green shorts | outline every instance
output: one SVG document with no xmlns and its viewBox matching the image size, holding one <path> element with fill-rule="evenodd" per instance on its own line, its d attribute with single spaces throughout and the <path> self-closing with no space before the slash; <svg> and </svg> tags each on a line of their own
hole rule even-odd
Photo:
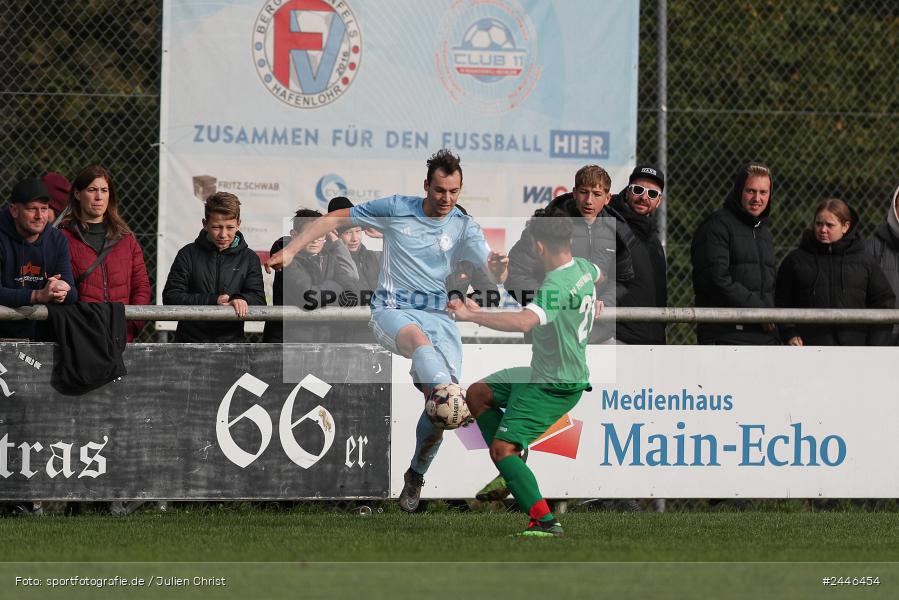
<svg viewBox="0 0 899 600">
<path fill-rule="evenodd" d="M 494 438 L 514 444 L 521 449 L 526 448 L 546 431 L 577 404 L 588 384 L 569 384 L 531 383 L 531 367 L 517 367 L 499 371 L 486 377 L 483 381 L 493 392 L 495 407 L 506 409 Z"/>
</svg>

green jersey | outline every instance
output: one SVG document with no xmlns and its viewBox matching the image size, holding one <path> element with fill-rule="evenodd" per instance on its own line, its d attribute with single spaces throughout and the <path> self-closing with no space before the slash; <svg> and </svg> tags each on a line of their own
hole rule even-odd
<svg viewBox="0 0 899 600">
<path fill-rule="evenodd" d="M 586 363 L 586 350 L 587 342 L 594 320 L 595 284 L 601 276 L 600 269 L 589 261 L 576 256 L 572 261 L 547 273 L 532 302 L 525 307 L 531 310 L 540 318 L 540 325 L 532 330 L 532 355 L 531 366 L 533 383 L 551 383 L 588 386 L 589 370 Z"/>
</svg>

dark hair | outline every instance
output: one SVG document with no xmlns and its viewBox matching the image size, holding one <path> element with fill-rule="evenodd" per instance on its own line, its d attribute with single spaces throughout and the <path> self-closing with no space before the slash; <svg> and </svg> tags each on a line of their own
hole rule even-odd
<svg viewBox="0 0 899 600">
<path fill-rule="evenodd" d="M 328 213 L 338 210 L 348 208 L 353 208 L 353 203 L 346 197 L 342 196 L 332 197 L 328 205 L 327 210 Z"/>
<path fill-rule="evenodd" d="M 96 179 L 101 178 L 106 180 L 109 190 L 109 197 L 107 209 L 104 215 L 104 220 L 107 228 L 106 239 L 118 239 L 132 232 L 123 218 L 119 215 L 116 188 L 115 184 L 108 171 L 102 165 L 96 164 L 82 168 L 72 182 L 68 197 L 70 211 L 63 219 L 60 226 L 64 228 L 74 221 L 86 231 L 87 227 L 84 221 L 84 214 L 80 202 L 75 194 L 84 190 Z"/>
<path fill-rule="evenodd" d="M 539 241 L 552 250 L 556 252 L 569 249 L 574 226 L 569 216 L 560 210 L 537 209 L 527 224 L 527 229 L 534 240 Z"/>
<path fill-rule="evenodd" d="M 842 224 L 849 223 L 852 227 L 851 211 L 847 203 L 840 199 L 836 198 L 827 198 L 820 202 L 817 206 L 814 213 L 814 217 L 817 217 L 819 213 L 825 210 L 835 215 Z"/>
<path fill-rule="evenodd" d="M 458 171 L 460 175 L 460 182 L 463 175 L 459 157 L 449 150 L 444 148 L 438 151 L 427 160 L 427 181 L 431 182 L 434 172 L 439 169 L 443 170 L 448 176 Z"/>
<path fill-rule="evenodd" d="M 299 232 L 309 224 L 314 219 L 323 216 L 322 213 L 316 210 L 301 208 L 296 211 L 292 222 L 294 231 Z"/>
<path fill-rule="evenodd" d="M 213 214 L 218 214 L 223 216 L 227 219 L 233 219 L 240 220 L 240 207 L 241 203 L 236 195 L 226 192 L 216 192 L 207 197 L 205 202 L 204 213 L 206 220 Z"/>
</svg>

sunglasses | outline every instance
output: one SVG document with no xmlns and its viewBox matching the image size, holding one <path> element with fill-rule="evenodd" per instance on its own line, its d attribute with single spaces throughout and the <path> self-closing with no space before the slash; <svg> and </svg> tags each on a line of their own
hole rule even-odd
<svg viewBox="0 0 899 600">
<path fill-rule="evenodd" d="M 640 185 L 633 184 L 628 186 L 631 192 L 636 196 L 642 196 L 645 192 L 649 199 L 654 200 L 658 199 L 662 196 L 662 192 L 658 190 L 650 189 Z"/>
</svg>

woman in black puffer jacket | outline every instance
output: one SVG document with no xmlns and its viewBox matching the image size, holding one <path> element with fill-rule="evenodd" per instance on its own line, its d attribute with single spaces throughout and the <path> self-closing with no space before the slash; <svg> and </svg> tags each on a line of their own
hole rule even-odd
<svg viewBox="0 0 899 600">
<path fill-rule="evenodd" d="M 828 199 L 821 202 L 816 209 L 812 227 L 804 232 L 799 246 L 785 258 L 777 273 L 775 296 L 776 306 L 798 308 L 833 308 L 848 309 L 871 308 L 892 308 L 895 296 L 877 261 L 865 251 L 864 241 L 858 233 L 858 216 L 840 199 Z M 790 324 L 781 328 L 782 337 L 788 345 L 832 345 L 851 346 L 884 345 L 889 343 L 890 327 L 853 324 L 830 324 Z"/>
</svg>

